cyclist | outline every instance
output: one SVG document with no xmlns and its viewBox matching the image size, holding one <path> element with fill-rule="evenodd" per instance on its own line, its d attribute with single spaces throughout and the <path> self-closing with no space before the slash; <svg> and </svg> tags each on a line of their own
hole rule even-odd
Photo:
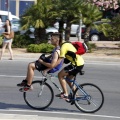
<svg viewBox="0 0 120 120">
<path fill-rule="evenodd" d="M 64 58 L 68 58 L 66 59 L 70 61 L 70 64 L 62 69 L 58 74 L 59 81 L 63 90 L 63 92 L 57 95 L 56 96 L 56 97 L 60 97 L 66 100 L 67 101 L 69 100 L 68 95 L 67 87 L 66 83 L 68 83 L 68 84 L 71 88 L 71 84 L 67 79 L 67 81 L 64 79 L 65 77 L 69 79 L 69 80 L 73 79 L 73 76 L 74 78 L 77 74 L 78 73 L 83 69 L 84 64 L 84 60 L 81 55 L 78 55 L 74 53 L 77 51 L 75 47 L 70 43 L 68 42 L 66 42 L 61 45 L 60 54 L 59 58 L 57 63 L 60 63 L 63 59 Z"/>
<path fill-rule="evenodd" d="M 53 73 L 57 71 L 62 67 L 63 61 L 62 59 L 61 62 L 58 64 L 56 64 L 60 54 L 60 49 L 59 45 L 62 43 L 62 39 L 61 34 L 57 33 L 53 33 L 51 36 L 51 41 L 52 45 L 56 46 L 55 47 L 52 53 L 48 58 L 47 56 L 47 61 L 42 60 L 41 57 L 37 60 L 28 64 L 27 74 L 26 77 L 21 83 L 17 84 L 18 87 L 23 87 L 21 88 L 20 89 L 21 92 L 25 92 L 32 89 L 32 86 L 31 86 L 34 74 L 34 71 L 35 69 L 39 71 L 43 70 L 45 72 L 43 73 L 50 72 L 48 73 Z"/>
</svg>

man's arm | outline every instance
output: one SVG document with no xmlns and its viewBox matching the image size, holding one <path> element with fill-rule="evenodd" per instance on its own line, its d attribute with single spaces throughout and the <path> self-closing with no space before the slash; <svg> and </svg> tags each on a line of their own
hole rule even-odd
<svg viewBox="0 0 120 120">
<path fill-rule="evenodd" d="M 59 56 L 57 52 L 55 52 L 53 56 L 53 58 L 51 62 L 51 63 L 44 62 L 43 60 L 39 59 L 39 62 L 44 65 L 51 69 L 57 66 L 56 65 L 56 64 Z"/>
<path fill-rule="evenodd" d="M 56 66 L 61 63 L 61 62 L 63 59 L 61 56 L 57 61 L 55 66 Z"/>
</svg>

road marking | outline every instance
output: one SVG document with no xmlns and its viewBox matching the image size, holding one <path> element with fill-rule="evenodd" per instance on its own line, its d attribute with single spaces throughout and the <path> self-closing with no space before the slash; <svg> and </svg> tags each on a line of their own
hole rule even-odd
<svg viewBox="0 0 120 120">
<path fill-rule="evenodd" d="M 19 78 L 23 78 L 27 76 L 19 76 L 7 75 L 0 75 L 0 77 L 6 77 Z M 33 76 L 36 78 L 45 78 L 43 77 Z"/>
<path fill-rule="evenodd" d="M 0 117 L 2 115 L 9 115 L 7 116 L 18 115 L 16 114 L 12 114 L 0 113 Z M 35 116 L 39 116 L 37 115 L 31 115 L 21 114 L 17 114 L 20 116 L 30 116 L 28 117 Z M 0 109 L 0 111 L 1 111 L 1 110 Z M 10 111 L 10 110 L 9 109 L 9 111 Z"/>
<path fill-rule="evenodd" d="M 104 61 L 104 57 L 103 60 L 85 60 L 85 64 L 98 64 L 111 65 L 120 65 L 120 58 L 116 59 L 116 61 L 114 60 L 109 61 L 109 59 L 105 60 Z M 31 60 L 34 61 L 36 60 L 32 58 L 24 58 L 22 59 L 16 59 L 10 62 L 13 62 L 18 61 L 16 62 L 21 61 L 25 61 L 30 62 Z M 5 61 L 0 61 L 3 62 L 8 62 L 8 60 L 3 60 Z M 111 58 L 110 57 L 110 59 L 111 59 Z"/>
<path fill-rule="evenodd" d="M 15 78 L 25 78 L 27 76 L 20 76 L 8 75 L 0 75 L 0 77 L 4 77 Z M 44 76 L 43 76 L 34 76 L 34 78 L 40 78 L 38 79 L 45 78 Z M 57 78 L 57 76 L 53 76 L 52 78 Z"/>
<path fill-rule="evenodd" d="M 115 65 L 120 66 L 120 62 L 101 62 L 93 61 L 91 62 L 85 62 L 85 64 L 90 64 L 103 65 Z"/>
<path fill-rule="evenodd" d="M 48 116 L 44 116 L 36 115 L 32 115 L 18 114 L 12 114 L 0 113 L 0 120 L 4 120 L 2 119 L 7 120 L 12 120 L 10 119 L 15 120 L 22 120 L 20 119 L 25 120 L 29 120 L 27 119 L 34 120 L 41 120 L 39 119 L 44 120 L 48 119 L 51 120 L 89 120 L 87 119 L 77 119 L 75 118 L 76 119 L 72 118 L 67 117 L 69 118 L 60 117 L 52 116 L 54 117 Z"/>
<path fill-rule="evenodd" d="M 4 110 L 0 109 L 0 111 L 4 111 L 17 112 L 24 112 L 22 113 L 26 112 L 39 113 L 45 113 L 58 114 L 71 115 L 85 116 L 90 117 L 94 117 L 105 118 L 109 118 L 120 119 L 120 117 L 119 116 L 115 116 L 103 115 L 87 114 L 82 113 L 84 114 L 81 113 L 73 113 L 69 112 L 71 113 L 65 112 L 61 112 L 47 111 L 43 111 L 29 110 Z"/>
</svg>

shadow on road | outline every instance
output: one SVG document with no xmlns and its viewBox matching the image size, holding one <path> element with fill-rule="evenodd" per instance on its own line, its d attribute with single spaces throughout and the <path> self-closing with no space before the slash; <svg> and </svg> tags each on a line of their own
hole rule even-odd
<svg viewBox="0 0 120 120">
<path fill-rule="evenodd" d="M 10 104 L 0 102 L 0 109 L 8 109 L 12 108 L 13 109 L 22 109 L 33 110 L 35 110 L 26 105 Z M 48 108 L 47 108 L 44 110 L 41 111 L 51 111 L 64 112 L 81 112 L 77 110 L 71 110 L 63 108 L 56 108 L 50 107 Z"/>
<path fill-rule="evenodd" d="M 56 111 L 59 112 L 57 111 L 62 112 L 81 112 L 78 110 L 71 110 L 63 108 L 56 108 L 50 107 L 48 108 L 44 111 L 48 110 L 46 111 Z"/>
<path fill-rule="evenodd" d="M 23 105 L 13 104 L 9 104 L 0 102 L 0 109 L 8 109 L 13 108 L 26 109 L 30 109 L 27 105 Z"/>
</svg>

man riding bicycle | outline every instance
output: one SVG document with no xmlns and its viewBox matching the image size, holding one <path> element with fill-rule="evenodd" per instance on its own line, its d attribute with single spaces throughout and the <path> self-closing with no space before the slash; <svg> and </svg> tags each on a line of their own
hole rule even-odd
<svg viewBox="0 0 120 120">
<path fill-rule="evenodd" d="M 68 93 L 66 83 L 68 83 L 68 84 L 71 88 L 71 84 L 70 82 L 65 80 L 64 78 L 66 77 L 71 80 L 72 80 L 73 77 L 77 75 L 77 73 L 79 73 L 83 68 L 84 64 L 84 60 L 81 55 L 75 54 L 77 50 L 76 49 L 71 43 L 67 42 L 66 42 L 61 45 L 59 60 L 58 58 L 57 64 L 61 62 L 63 59 L 64 58 L 66 58 L 72 63 L 62 69 L 58 74 L 59 81 L 63 90 L 63 92 L 57 95 L 56 96 L 56 97 L 60 97 L 66 99 L 64 100 L 68 100 Z"/>
</svg>

